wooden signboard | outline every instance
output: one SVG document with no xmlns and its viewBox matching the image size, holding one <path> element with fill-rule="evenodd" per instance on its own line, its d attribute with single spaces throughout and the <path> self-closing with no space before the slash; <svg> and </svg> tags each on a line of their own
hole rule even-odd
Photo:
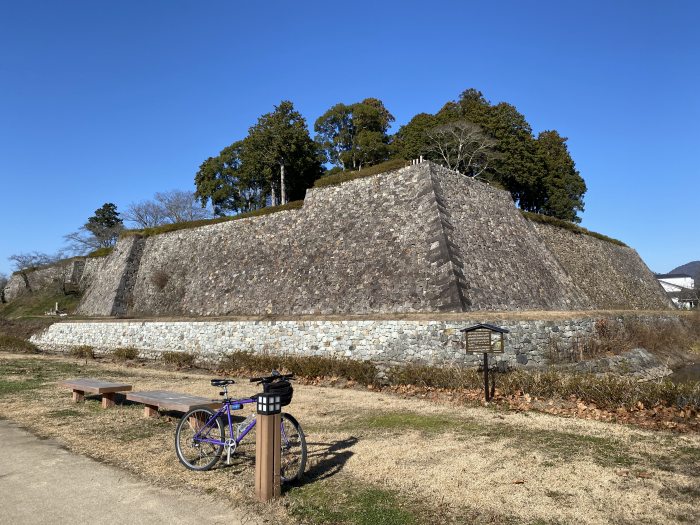
<svg viewBox="0 0 700 525">
<path fill-rule="evenodd" d="M 471 353 L 504 353 L 504 334 L 509 333 L 507 329 L 487 324 L 478 324 L 461 330 L 465 335 L 466 352 Z"/>
<path fill-rule="evenodd" d="M 493 395 L 489 393 L 489 376 L 488 353 L 504 353 L 504 334 L 509 333 L 507 329 L 487 324 L 479 324 L 461 330 L 465 335 L 465 348 L 467 353 L 483 353 L 484 363 L 483 362 L 484 382 L 485 400 L 488 402 Z M 495 391 L 495 378 L 492 387 L 492 391 Z"/>
<path fill-rule="evenodd" d="M 504 344 L 503 333 L 494 331 L 487 328 L 477 328 L 476 330 L 465 332 L 466 350 L 469 353 L 504 353 Z"/>
</svg>

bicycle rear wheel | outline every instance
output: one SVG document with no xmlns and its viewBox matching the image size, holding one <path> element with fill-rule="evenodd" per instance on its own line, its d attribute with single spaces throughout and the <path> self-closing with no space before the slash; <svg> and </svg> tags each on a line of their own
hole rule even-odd
<svg viewBox="0 0 700 525">
<path fill-rule="evenodd" d="M 302 428 L 296 419 L 288 413 L 281 413 L 281 480 L 284 483 L 289 483 L 301 478 L 304 472 L 307 456 L 307 447 L 305 437 Z"/>
<path fill-rule="evenodd" d="M 175 435 L 175 443 L 176 451 L 179 461 L 190 470 L 203 471 L 211 469 L 222 455 L 225 433 L 223 424 L 219 417 L 214 418 L 216 412 L 207 408 L 195 408 L 186 413 L 178 423 Z"/>
</svg>

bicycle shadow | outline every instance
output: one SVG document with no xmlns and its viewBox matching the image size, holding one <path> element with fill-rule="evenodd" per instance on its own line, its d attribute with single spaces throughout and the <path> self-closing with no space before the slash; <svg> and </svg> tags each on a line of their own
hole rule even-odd
<svg viewBox="0 0 700 525">
<path fill-rule="evenodd" d="M 310 483 L 329 478 L 339 473 L 344 467 L 347 462 L 355 453 L 350 449 L 359 441 L 357 437 L 352 436 L 336 442 L 307 442 L 309 453 L 307 459 L 307 469 L 301 480 L 290 485 L 293 486 L 299 486 Z"/>
</svg>

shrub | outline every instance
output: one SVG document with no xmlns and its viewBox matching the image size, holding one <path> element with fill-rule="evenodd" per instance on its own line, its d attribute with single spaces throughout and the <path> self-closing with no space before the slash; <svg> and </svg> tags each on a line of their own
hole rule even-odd
<svg viewBox="0 0 700 525">
<path fill-rule="evenodd" d="M 18 337 L 0 333 L 0 351 L 27 353 L 38 353 L 39 351 L 37 347 L 32 343 L 25 339 Z"/>
<path fill-rule="evenodd" d="M 92 346 L 84 345 L 83 346 L 79 346 L 71 348 L 70 353 L 72 357 L 87 359 L 94 359 L 94 349 Z"/>
<path fill-rule="evenodd" d="M 364 361 L 316 356 L 264 355 L 249 352 L 233 352 L 223 356 L 219 364 L 220 369 L 245 375 L 258 375 L 268 374 L 272 369 L 293 373 L 297 376 L 309 378 L 326 377 L 342 377 L 365 385 L 376 383 L 377 370 L 374 364 L 368 361 Z"/>
<path fill-rule="evenodd" d="M 525 394 L 535 397 L 552 398 L 567 398 L 574 396 L 587 402 L 592 402 L 601 408 L 614 410 L 621 407 L 632 408 L 641 402 L 646 408 L 658 405 L 700 408 L 700 382 L 690 383 L 677 383 L 667 380 L 656 382 L 637 382 L 635 379 L 609 375 L 600 377 L 589 374 L 573 374 L 551 369 L 537 371 L 526 371 L 520 370 L 498 374 L 496 378 L 496 386 L 501 393 L 506 396 Z M 472 368 L 408 365 L 390 368 L 388 375 L 391 384 L 454 389 L 478 389 L 483 387 L 483 378 L 480 372 Z"/>
<path fill-rule="evenodd" d="M 129 347 L 116 348 L 112 353 L 112 358 L 123 361 L 126 360 L 133 360 L 137 358 L 139 354 L 139 350 L 135 348 Z"/>
<path fill-rule="evenodd" d="M 188 352 L 174 352 L 169 351 L 161 353 L 161 357 L 164 363 L 168 364 L 173 365 L 179 368 L 190 368 L 195 366 L 196 356 L 194 353 Z"/>
<path fill-rule="evenodd" d="M 521 214 L 527 219 L 533 222 L 547 224 L 568 230 L 574 233 L 583 234 L 609 242 L 621 246 L 626 247 L 627 245 L 618 240 L 593 231 L 588 230 L 571 222 L 553 217 L 539 214 L 522 210 L 520 210 Z"/>
</svg>

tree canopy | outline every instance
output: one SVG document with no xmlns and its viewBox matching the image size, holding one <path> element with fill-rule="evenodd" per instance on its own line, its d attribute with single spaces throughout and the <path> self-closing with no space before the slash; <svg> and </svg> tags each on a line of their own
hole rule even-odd
<svg viewBox="0 0 700 525">
<path fill-rule="evenodd" d="M 102 248 L 109 248 L 115 245 L 118 239 L 119 235 L 124 229 L 122 220 L 115 204 L 108 202 L 96 210 L 94 215 L 88 218 L 87 222 L 76 232 L 65 235 L 63 238 L 69 242 L 69 250 L 75 253 L 84 253 Z"/>
<path fill-rule="evenodd" d="M 397 155 L 409 159 L 423 155 L 427 158 L 458 170 L 469 176 L 479 175 L 506 188 L 520 207 L 525 210 L 549 215 L 575 222 L 581 222 L 576 213 L 583 210 L 583 196 L 586 190 L 585 183 L 576 169 L 566 146 L 566 140 L 555 131 L 542 132 L 536 139 L 527 120 L 513 105 L 503 102 L 493 105 L 476 89 L 468 89 L 455 101 L 448 102 L 434 115 L 423 113 L 417 115 L 398 131 L 395 142 Z M 454 160 L 466 151 L 466 161 L 461 158 L 455 164 Z M 471 129 L 471 138 L 467 133 Z"/>
<path fill-rule="evenodd" d="M 211 157 L 204 161 L 195 177 L 196 196 L 204 206 L 210 200 L 216 215 L 224 215 L 227 211 L 238 213 L 303 198 L 305 192 L 322 173 L 321 163 L 314 141 L 310 138 L 305 119 L 289 101 L 282 101 L 272 112 L 262 115 L 243 140 L 238 141 L 223 149 L 217 157 Z"/>
<path fill-rule="evenodd" d="M 316 120 L 314 127 L 317 142 L 327 162 L 344 169 L 357 169 L 388 160 L 391 154 L 390 138 L 387 132 L 394 117 L 384 106 L 381 100 L 374 98 L 367 98 L 360 102 L 348 105 L 341 103 L 334 105 Z"/>
<path fill-rule="evenodd" d="M 436 114 L 418 113 L 392 137 L 387 131 L 395 118 L 378 98 L 367 98 L 354 104 L 336 103 L 314 122 L 315 138 L 311 141 L 305 120 L 289 101 L 283 101 L 270 112 L 261 116 L 244 139 L 237 141 L 202 163 L 195 177 L 196 197 L 204 205 L 211 201 L 215 214 L 236 213 L 303 198 L 305 191 L 322 172 L 322 162 L 334 166 L 329 172 L 355 170 L 393 159 L 413 159 L 421 156 L 472 177 L 478 177 L 507 189 L 520 209 L 552 216 L 574 222 L 581 222 L 578 213 L 584 210 L 583 198 L 586 186 L 571 157 L 564 137 L 555 130 L 542 131 L 536 138 L 525 117 L 513 105 L 503 102 L 492 104 L 476 89 L 466 89 L 456 100 L 448 101 Z"/>
</svg>

